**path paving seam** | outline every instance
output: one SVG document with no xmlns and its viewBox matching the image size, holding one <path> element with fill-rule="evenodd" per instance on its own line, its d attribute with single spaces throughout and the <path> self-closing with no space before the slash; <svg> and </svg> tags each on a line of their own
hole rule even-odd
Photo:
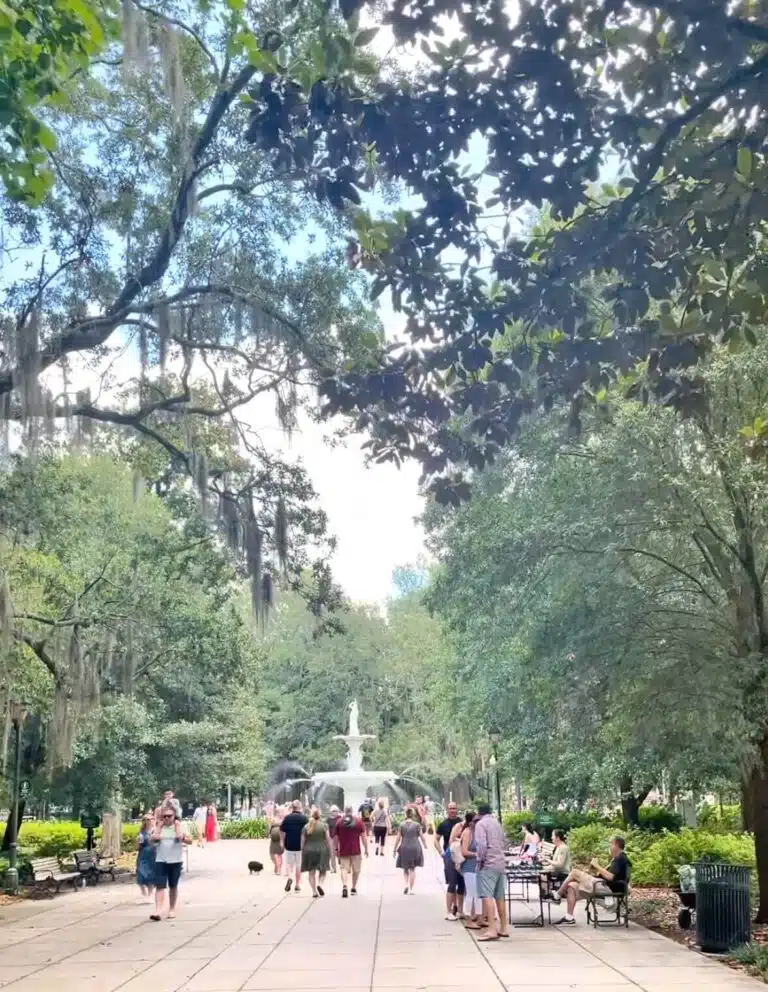
<svg viewBox="0 0 768 992">
<path fill-rule="evenodd" d="M 474 947 L 489 968 L 500 985 L 501 989 L 506 991 L 507 987 L 506 983 L 502 979 L 479 941 L 472 936 L 472 933 L 465 928 L 462 923 L 460 925 L 464 931 L 464 935 Z"/>
<path fill-rule="evenodd" d="M 613 965 L 601 958 L 597 953 L 578 941 L 567 932 L 568 927 L 559 927 L 558 932 L 564 937 L 599 961 L 603 965 L 615 972 L 624 981 L 628 982 L 636 987 L 645 991 L 644 987 L 626 975 Z M 622 928 L 617 927 L 617 930 Z"/>
<path fill-rule="evenodd" d="M 119 901 L 110 906 L 105 909 L 103 904 L 97 912 L 91 913 L 81 918 L 78 922 L 84 922 L 91 919 L 102 916 L 117 908 L 121 908 L 125 905 L 125 901 Z M 37 940 L 44 935 L 42 931 L 31 936 L 15 942 L 12 946 L 16 947 L 31 941 Z M 68 920 L 67 922 L 58 927 L 55 927 L 45 931 L 45 935 L 57 933 L 62 930 L 67 929 L 72 926 L 72 921 Z M 42 907 L 39 912 L 21 917 L 20 922 L 27 922 L 43 915 L 48 910 Z M 74 893 L 71 895 L 64 894 L 64 898 L 78 898 Z M 12 917 L 8 921 L 13 927 L 14 921 Z M 0 916 L 0 920 L 5 921 L 4 917 Z M 119 885 L 129 883 L 113 883 Z"/>
<path fill-rule="evenodd" d="M 369 992 L 373 992 L 375 977 L 375 973 L 380 933 L 384 893 L 383 876 L 379 875 L 379 900 L 377 914 L 376 930 L 374 944 L 371 969 L 371 976 L 369 984 Z"/>
<path fill-rule="evenodd" d="M 312 908 L 314 904 L 314 899 L 308 903 L 306 907 L 287 929 L 280 938 L 270 949 L 268 953 L 256 968 L 247 977 L 238 988 L 238 992 L 243 989 L 253 977 L 264 965 L 290 934 L 294 929 L 304 918 Z M 275 905 L 273 909 L 287 901 L 288 896 L 284 895 Z M 206 966 L 210 965 L 215 959 L 215 957 L 206 962 Z M 238 938 L 232 943 L 236 943 L 242 938 Z"/>
<path fill-rule="evenodd" d="M 222 923 L 238 914 L 254 899 L 252 894 L 244 902 L 240 904 L 230 913 L 213 921 L 210 926 L 191 937 L 185 942 L 174 948 L 173 953 L 185 947 Z M 205 968 L 212 964 L 219 956 L 236 944 L 245 935 L 240 935 L 227 945 L 213 957 L 209 959 L 203 959 L 203 965 L 187 977 L 179 981 L 179 985 L 184 985 L 188 983 Z M 283 895 L 263 914 L 255 920 L 252 926 L 248 928 L 248 932 L 257 926 L 281 905 L 287 898 Z M 148 967 L 132 976 L 115 988 L 112 992 L 118 992 L 122 987 L 148 971 L 161 962 L 153 961 Z M 142 921 L 142 925 L 148 921 Z"/>
</svg>

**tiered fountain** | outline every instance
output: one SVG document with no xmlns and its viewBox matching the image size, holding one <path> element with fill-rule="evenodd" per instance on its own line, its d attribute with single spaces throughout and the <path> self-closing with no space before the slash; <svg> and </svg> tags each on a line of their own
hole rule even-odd
<svg viewBox="0 0 768 992">
<path fill-rule="evenodd" d="M 362 747 L 364 742 L 375 739 L 376 735 L 359 733 L 359 710 L 357 700 L 353 700 L 349 705 L 349 718 L 348 733 L 344 735 L 335 735 L 333 739 L 343 740 L 347 746 L 346 769 L 339 771 L 320 772 L 313 775 L 311 781 L 316 788 L 325 785 L 330 785 L 343 789 L 345 806 L 350 806 L 357 810 L 367 796 L 367 789 L 393 783 L 397 777 L 393 771 L 367 770 L 363 768 Z"/>
</svg>

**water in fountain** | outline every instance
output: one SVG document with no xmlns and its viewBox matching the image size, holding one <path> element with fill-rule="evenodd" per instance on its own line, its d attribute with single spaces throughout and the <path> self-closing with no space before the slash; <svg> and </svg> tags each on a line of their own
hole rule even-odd
<svg viewBox="0 0 768 992">
<path fill-rule="evenodd" d="M 334 739 L 343 740 L 347 747 L 347 757 L 345 770 L 320 772 L 312 776 L 313 786 L 331 785 L 342 789 L 344 794 L 344 805 L 357 810 L 366 798 L 369 789 L 382 786 L 387 782 L 395 780 L 397 776 L 392 771 L 368 770 L 363 767 L 362 748 L 365 741 L 376 739 L 375 735 L 359 733 L 359 711 L 357 701 L 353 700 L 349 707 L 349 720 L 348 733 L 344 735 L 335 735 Z"/>
<path fill-rule="evenodd" d="M 415 785 L 418 789 L 421 795 L 430 795 L 434 791 L 432 786 L 420 779 L 412 776 L 402 774 L 397 776 L 397 782 L 409 782 Z"/>
</svg>

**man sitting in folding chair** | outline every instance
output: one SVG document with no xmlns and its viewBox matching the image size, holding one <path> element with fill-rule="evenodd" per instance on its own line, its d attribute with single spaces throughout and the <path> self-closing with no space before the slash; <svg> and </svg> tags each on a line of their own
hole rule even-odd
<svg viewBox="0 0 768 992">
<path fill-rule="evenodd" d="M 556 923 L 564 925 L 575 925 L 574 912 L 577 900 L 584 899 L 594 895 L 604 895 L 608 897 L 614 894 L 624 894 L 626 890 L 630 867 L 630 863 L 624 851 L 625 841 L 623 837 L 616 836 L 611 839 L 611 853 L 612 859 L 607 868 L 601 867 L 597 860 L 592 860 L 590 867 L 597 875 L 592 875 L 580 870 L 572 870 L 559 889 L 550 894 L 549 898 L 558 904 L 565 895 L 567 902 L 567 910 L 565 916 Z"/>
</svg>

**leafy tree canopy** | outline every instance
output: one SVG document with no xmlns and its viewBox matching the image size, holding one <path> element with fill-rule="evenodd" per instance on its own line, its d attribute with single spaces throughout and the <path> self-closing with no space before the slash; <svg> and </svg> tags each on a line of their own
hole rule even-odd
<svg viewBox="0 0 768 992">
<path fill-rule="evenodd" d="M 566 406 L 574 423 L 620 373 L 646 361 L 647 380 L 636 388 L 688 413 L 701 403 L 701 381 L 691 366 L 717 341 L 756 337 L 765 286 L 762 242 L 766 213 L 763 113 L 768 37 L 759 3 L 588 0 L 567 5 L 553 0 L 509 6 L 494 0 L 473 4 L 393 1 L 377 7 L 376 17 L 403 42 L 420 42 L 427 66 L 408 83 L 382 78 L 373 94 L 331 71 L 308 90 L 284 62 L 264 80 L 246 137 L 257 148 L 272 148 L 276 159 L 334 170 L 315 179 L 317 197 L 346 204 L 356 226 L 349 261 L 372 272 L 374 297 L 387 289 L 406 322 L 408 345 L 392 349 L 381 369 L 331 376 L 323 386 L 328 411 L 355 411 L 379 459 L 419 458 L 439 500 L 454 502 L 468 493 L 457 471 L 489 463 L 532 412 Z M 384 172 L 403 181 L 419 205 L 381 218 L 357 207 L 373 149 Z M 520 236 L 519 211 L 525 207 L 548 208 L 555 223 L 531 236 Z M 592 304 L 596 279 L 611 319 L 600 320 Z M 446 18 L 459 30 L 454 41 L 439 40 Z M 477 147 L 485 149 L 481 167 L 474 168 Z M 596 186 L 607 172 L 616 182 Z"/>
</svg>

